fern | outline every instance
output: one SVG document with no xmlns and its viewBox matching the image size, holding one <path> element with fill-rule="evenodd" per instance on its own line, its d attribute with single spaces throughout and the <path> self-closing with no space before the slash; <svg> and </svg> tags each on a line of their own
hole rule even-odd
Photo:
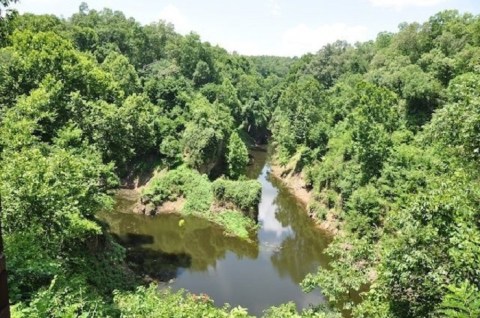
<svg viewBox="0 0 480 318">
<path fill-rule="evenodd" d="M 472 285 L 467 281 L 464 281 L 459 287 L 453 286 L 448 286 L 449 292 L 445 296 L 440 306 L 439 313 L 441 317 L 454 318 L 476 318 L 480 317 L 480 293 L 476 287 Z"/>
</svg>

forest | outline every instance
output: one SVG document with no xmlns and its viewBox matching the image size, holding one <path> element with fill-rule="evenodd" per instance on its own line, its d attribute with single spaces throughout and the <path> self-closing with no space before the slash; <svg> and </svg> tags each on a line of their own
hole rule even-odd
<svg viewBox="0 0 480 318">
<path fill-rule="evenodd" d="M 438 13 L 423 23 L 401 23 L 397 33 L 379 33 L 374 41 L 351 44 L 340 40 L 299 58 L 240 55 L 202 41 L 198 34 L 179 35 L 173 25 L 162 21 L 144 25 L 116 10 L 90 10 L 84 2 L 71 18 L 17 13 L 8 9 L 12 1 L 0 0 L 0 167 L 1 223 L 7 266 L 12 317 L 251 317 L 245 308 L 214 305 L 211 299 L 186 292 L 159 291 L 154 283 L 146 285 L 126 263 L 126 249 L 111 236 L 96 214 L 113 209 L 113 193 L 134 177 L 154 168 L 159 171 L 142 191 L 142 213 L 151 214 L 165 202 L 184 197 L 181 215 L 195 215 L 223 227 L 227 235 L 248 239 L 258 226 L 253 212 L 259 203 L 261 188 L 257 181 L 247 180 L 244 173 L 249 161 L 249 147 L 270 142 L 276 162 L 302 178 L 311 196 L 307 210 L 314 220 L 335 235 L 326 252 L 333 258 L 329 266 L 307 275 L 301 285 L 305 292 L 320 287 L 330 306 L 298 310 L 290 303 L 265 310 L 264 317 L 342 317 L 346 310 L 351 317 L 463 317 L 480 317 L 480 16 L 451 10 Z M 359 292 L 361 301 L 350 301 L 350 293 Z"/>
</svg>

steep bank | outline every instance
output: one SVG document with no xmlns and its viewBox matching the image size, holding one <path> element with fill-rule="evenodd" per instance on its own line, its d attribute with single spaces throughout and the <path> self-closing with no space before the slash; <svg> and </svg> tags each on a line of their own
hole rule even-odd
<svg viewBox="0 0 480 318">
<path fill-rule="evenodd" d="M 337 217 L 337 215 L 333 209 L 328 209 L 328 206 L 317 200 L 312 190 L 307 186 L 303 172 L 297 172 L 292 168 L 292 164 L 282 165 L 275 159 L 271 159 L 270 166 L 270 173 L 276 178 L 281 181 L 305 208 L 310 218 L 314 220 L 318 228 L 332 235 L 338 235 L 341 231 L 341 224 Z M 326 212 L 322 218 L 316 211 L 320 208 Z"/>
</svg>

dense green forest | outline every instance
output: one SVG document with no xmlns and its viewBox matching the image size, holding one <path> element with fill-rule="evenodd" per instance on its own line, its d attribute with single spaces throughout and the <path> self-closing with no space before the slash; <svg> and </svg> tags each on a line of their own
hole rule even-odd
<svg viewBox="0 0 480 318">
<path fill-rule="evenodd" d="M 175 32 L 173 25 L 161 22 L 144 25 L 115 10 L 94 11 L 84 4 L 68 20 L 49 15 L 7 13 L 0 17 L 0 90 L 1 214 L 13 317 L 248 317 L 247 311 L 240 308 L 216 308 L 210 298 L 158 290 L 155 285 L 146 286 L 125 263 L 125 249 L 114 241 L 95 214 L 113 208 L 112 193 L 132 177 L 155 167 L 167 172 L 156 175 L 141 194 L 146 213 L 167 200 L 182 196 L 186 201 L 181 213 L 198 215 L 224 227 L 227 234 L 246 238 L 255 230 L 254 211 L 259 201 L 259 184 L 244 178 L 249 146 L 271 141 L 278 164 L 290 166 L 304 178 L 313 196 L 308 209 L 318 222 L 328 224 L 338 232 L 328 250 L 334 260 L 331 265 L 307 276 L 302 285 L 306 292 L 319 285 L 334 309 L 344 305 L 356 317 L 480 317 L 480 188 L 479 184 L 480 128 L 480 17 L 451 11 L 440 12 L 424 23 L 401 24 L 398 33 L 380 33 L 374 41 L 352 45 L 339 41 L 299 58 L 240 56 L 203 41 L 194 33 L 183 36 Z M 317 308 L 298 313 L 293 305 L 288 304 L 265 311 L 265 317 L 342 317 L 338 313 Z M 360 303 L 346 302 L 351 291 L 363 291 Z M 220 212 L 211 210 L 212 205 L 226 207 Z M 10 1 L 0 0 L 2 13 Z"/>
<path fill-rule="evenodd" d="M 423 24 L 401 24 L 398 34 L 380 33 L 376 40 L 353 46 L 340 42 L 325 46 L 317 54 L 304 56 L 291 67 L 272 117 L 271 128 L 280 162 L 294 166 L 297 171 L 302 171 L 314 194 L 309 209 L 318 219 L 340 229 L 328 251 L 334 258 L 331 270 L 322 269 L 305 279 L 303 286 L 307 291 L 316 286 L 334 303 L 347 298 L 350 291 L 368 287 L 361 303 L 353 308 L 353 317 L 478 317 L 480 313 L 480 252 L 479 169 L 480 36 L 480 17 L 446 10 L 437 14 Z"/>
</svg>

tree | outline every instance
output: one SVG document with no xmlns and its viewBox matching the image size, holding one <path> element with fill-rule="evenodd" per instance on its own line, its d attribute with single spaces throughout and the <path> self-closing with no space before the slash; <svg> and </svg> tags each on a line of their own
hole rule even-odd
<svg viewBox="0 0 480 318">
<path fill-rule="evenodd" d="M 213 103 L 209 103 L 207 99 L 201 95 L 197 95 L 189 104 L 190 109 L 192 110 L 191 119 L 187 124 L 183 136 L 184 153 L 185 161 L 192 167 L 202 172 L 209 173 L 218 162 L 219 158 L 223 153 L 228 139 L 228 135 L 233 125 L 233 120 L 227 108 L 223 105 L 217 102 Z"/>
<path fill-rule="evenodd" d="M 111 52 L 105 59 L 102 65 L 102 69 L 103 69 L 112 75 L 114 79 L 118 84 L 121 90 L 124 92 L 125 96 L 129 96 L 140 91 L 140 80 L 134 66 L 129 63 L 128 59 L 124 56 L 115 52 Z"/>
<path fill-rule="evenodd" d="M 193 78 L 192 78 L 194 83 L 197 87 L 201 86 L 211 81 L 211 72 L 209 66 L 206 62 L 202 61 L 199 61 L 196 66 L 193 74 Z"/>
<path fill-rule="evenodd" d="M 15 3 L 19 1 L 17 0 L 1 0 L 0 3 L 0 47 L 3 47 L 6 43 L 6 39 L 8 34 L 9 34 L 13 31 L 12 26 L 12 21 L 13 19 L 16 15 L 16 11 L 11 12 L 8 8 L 8 7 L 11 3 Z"/>
<path fill-rule="evenodd" d="M 0 65 L 0 90 L 1 94 L 0 105 L 10 107 L 14 104 L 16 96 L 29 94 L 32 90 L 37 88 L 47 77 L 62 82 L 65 97 L 72 92 L 78 92 L 87 99 L 102 100 L 110 102 L 117 101 L 120 97 L 120 91 L 111 74 L 105 72 L 99 68 L 97 63 L 90 55 L 82 53 L 76 50 L 71 42 L 52 32 L 42 32 L 36 33 L 28 30 L 23 32 L 16 31 L 12 37 L 13 45 L 2 50 L 2 55 L 6 55 L 8 63 Z"/>
<path fill-rule="evenodd" d="M 227 153 L 228 173 L 230 177 L 236 179 L 242 175 L 245 171 L 245 169 L 249 161 L 248 150 L 244 143 L 241 139 L 237 132 L 233 132 L 230 136 L 227 148 Z"/>
<path fill-rule="evenodd" d="M 278 105 L 273 114 L 271 126 L 275 141 L 279 147 L 279 152 L 284 159 L 293 155 L 298 145 L 305 145 L 312 148 L 318 147 L 323 149 L 326 145 L 326 141 L 323 135 L 325 129 L 319 123 L 322 119 L 322 104 L 323 98 L 321 88 L 317 81 L 312 76 L 305 76 L 290 84 L 283 92 L 278 101 Z"/>
</svg>

